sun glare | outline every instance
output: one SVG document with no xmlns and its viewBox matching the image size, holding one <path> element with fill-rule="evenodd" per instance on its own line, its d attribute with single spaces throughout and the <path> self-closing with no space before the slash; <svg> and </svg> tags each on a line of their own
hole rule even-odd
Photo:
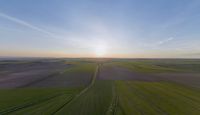
<svg viewBox="0 0 200 115">
<path fill-rule="evenodd" d="M 96 57 L 102 57 L 106 55 L 107 51 L 107 49 L 106 45 L 100 44 L 98 45 L 97 45 L 95 49 L 95 53 Z"/>
</svg>

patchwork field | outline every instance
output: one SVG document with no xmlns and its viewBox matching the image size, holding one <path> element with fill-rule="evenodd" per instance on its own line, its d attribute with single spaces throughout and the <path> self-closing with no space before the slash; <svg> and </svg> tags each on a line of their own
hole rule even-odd
<svg viewBox="0 0 200 115">
<path fill-rule="evenodd" d="M 156 60 L 116 59 L 42 59 L 37 60 L 30 60 L 0 61 L 0 114 L 5 115 L 9 114 L 16 115 L 78 115 L 153 115 L 162 115 L 166 114 L 171 115 L 196 115 L 200 114 L 200 60 L 162 59 Z"/>
</svg>

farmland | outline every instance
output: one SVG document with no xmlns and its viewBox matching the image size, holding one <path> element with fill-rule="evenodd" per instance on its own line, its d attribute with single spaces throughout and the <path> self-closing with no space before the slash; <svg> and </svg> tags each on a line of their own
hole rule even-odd
<svg viewBox="0 0 200 115">
<path fill-rule="evenodd" d="M 200 114 L 200 60 L 188 59 L 141 59 L 36 59 L 38 60 L 31 59 L 29 60 L 17 60 L 13 61 L 9 60 L 4 61 L 0 61 L 0 114 L 23 115 L 21 114 L 36 115 L 64 115 L 62 114 L 71 115 L 121 115 L 164 114 L 175 115 L 179 114 L 184 115 L 195 115 Z"/>
</svg>

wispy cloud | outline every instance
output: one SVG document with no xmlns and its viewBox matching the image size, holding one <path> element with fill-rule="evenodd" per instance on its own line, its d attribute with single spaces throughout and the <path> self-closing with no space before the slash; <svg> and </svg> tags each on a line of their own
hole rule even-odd
<svg viewBox="0 0 200 115">
<path fill-rule="evenodd" d="M 16 23 L 27 27 L 34 30 L 47 34 L 51 36 L 55 36 L 54 37 L 56 36 L 54 34 L 43 29 L 39 27 L 33 25 L 23 20 L 16 18 L 12 16 L 10 16 L 4 13 L 0 12 L 0 17 L 4 18 Z"/>
<path fill-rule="evenodd" d="M 175 39 L 174 37 L 170 37 L 166 39 L 165 39 L 158 41 L 160 40 L 149 43 L 141 43 L 140 46 L 150 49 L 148 48 L 154 48 L 152 49 L 159 48 L 159 46 L 166 44 L 169 42 L 170 42 Z"/>
<path fill-rule="evenodd" d="M 174 40 L 174 37 L 170 37 L 164 40 L 162 40 L 157 42 L 157 45 L 161 45 L 173 40 Z"/>
<path fill-rule="evenodd" d="M 17 18 L 4 13 L 0 12 L 0 17 L 8 20 L 18 24 L 22 26 L 24 26 L 33 30 L 37 31 L 46 35 L 50 37 L 48 38 L 58 39 L 62 41 L 64 42 L 62 43 L 73 45 L 74 43 L 76 44 L 77 42 L 81 42 L 80 41 L 73 39 L 69 39 L 65 37 L 67 36 L 61 36 L 56 34 L 52 32 L 50 32 L 44 29 L 34 25 L 28 22 Z"/>
</svg>

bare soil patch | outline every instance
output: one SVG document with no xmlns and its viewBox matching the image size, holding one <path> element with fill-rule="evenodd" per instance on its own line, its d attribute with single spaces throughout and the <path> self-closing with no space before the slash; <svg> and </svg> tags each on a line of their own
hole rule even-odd
<svg viewBox="0 0 200 115">
<path fill-rule="evenodd" d="M 171 81 L 183 84 L 194 87 L 196 87 L 200 88 L 200 73 L 162 73 L 158 74 L 155 74 L 155 76 L 159 77 L 159 78 L 164 80 Z"/>
<path fill-rule="evenodd" d="M 58 74 L 48 78 L 49 79 L 45 79 L 39 82 L 37 82 L 31 85 L 30 87 L 73 87 L 86 86 L 90 83 L 92 75 L 93 74 L 87 73 L 76 73 L 72 75 L 60 74 Z"/>
<path fill-rule="evenodd" d="M 129 69 L 117 66 L 102 66 L 100 70 L 100 74 L 98 79 L 103 80 L 133 80 L 148 81 L 159 81 L 159 79 L 153 76 L 147 74 L 139 73 L 129 70 Z"/>
<path fill-rule="evenodd" d="M 40 82 L 53 76 L 57 74 L 54 73 L 57 73 L 70 66 L 65 64 L 60 63 L 56 63 L 48 62 L 42 63 L 36 62 L 38 63 L 18 64 L 5 64 L 3 65 L 1 64 L 0 68 L 4 70 L 9 71 L 9 72 L 4 73 L 0 74 L 0 88 L 12 88 L 25 87 L 30 86 L 36 83 L 36 82 Z"/>
</svg>

